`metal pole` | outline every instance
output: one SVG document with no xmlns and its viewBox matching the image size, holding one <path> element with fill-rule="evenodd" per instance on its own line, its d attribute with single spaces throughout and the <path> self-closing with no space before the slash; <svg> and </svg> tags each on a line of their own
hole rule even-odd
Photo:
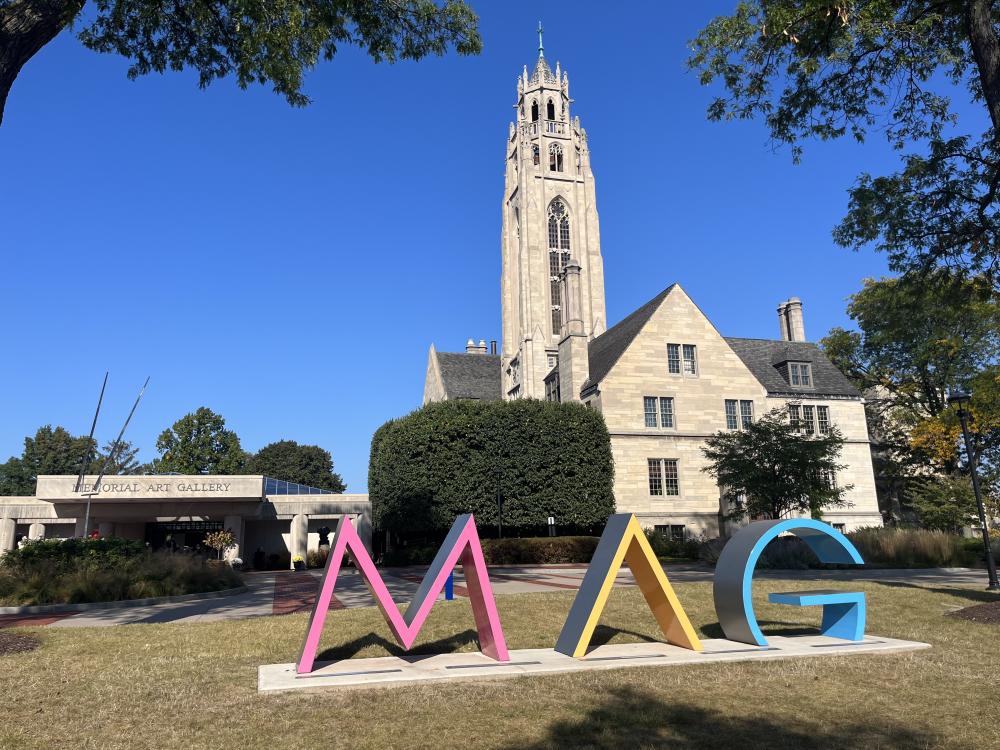
<svg viewBox="0 0 1000 750">
<path fill-rule="evenodd" d="M 967 413 L 964 408 L 959 407 L 958 414 L 962 430 L 974 492 L 977 504 L 985 550 L 989 584 L 987 590 L 1000 591 L 1000 584 L 998 580 L 996 564 L 993 557 L 988 526 L 978 478 L 976 455 L 974 451 L 968 430 L 967 419 Z"/>
<path fill-rule="evenodd" d="M 497 491 L 496 489 L 497 496 L 498 518 L 498 538 L 502 539 L 502 510 L 501 479 L 501 472 L 498 464 L 497 471 Z"/>
</svg>

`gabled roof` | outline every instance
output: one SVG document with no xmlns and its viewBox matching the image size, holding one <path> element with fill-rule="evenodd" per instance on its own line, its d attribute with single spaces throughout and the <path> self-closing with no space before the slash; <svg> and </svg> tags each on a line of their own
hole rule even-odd
<svg viewBox="0 0 1000 750">
<path fill-rule="evenodd" d="M 497 355 L 470 353 L 435 352 L 443 386 L 448 399 L 456 399 L 467 398 L 487 401 L 498 400 L 502 397 L 501 358 Z"/>
<path fill-rule="evenodd" d="M 771 395 L 783 395 L 861 397 L 860 393 L 839 369 L 835 367 L 816 344 L 808 342 L 735 338 L 726 337 L 726 341 L 752 373 Z M 813 388 L 794 388 L 787 382 L 779 369 L 780 364 L 791 361 L 811 363 Z"/>
<path fill-rule="evenodd" d="M 584 390 L 601 382 L 633 341 L 675 285 L 672 285 L 599 336 L 590 341 L 588 350 L 589 354 L 589 377 L 583 388 Z"/>
</svg>

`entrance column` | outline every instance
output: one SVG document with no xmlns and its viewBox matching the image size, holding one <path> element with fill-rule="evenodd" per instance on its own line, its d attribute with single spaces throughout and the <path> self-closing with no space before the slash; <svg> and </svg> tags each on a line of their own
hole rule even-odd
<svg viewBox="0 0 1000 750">
<path fill-rule="evenodd" d="M 292 518 L 290 529 L 291 557 L 300 556 L 305 560 L 307 556 L 308 532 L 308 520 L 309 518 L 307 514 L 297 514 Z M 290 563 L 291 568 L 294 569 L 294 563 Z"/>
<path fill-rule="evenodd" d="M 41 523 L 33 523 L 29 525 L 28 537 L 30 540 L 43 539 L 45 536 L 45 525 Z"/>
<path fill-rule="evenodd" d="M 225 515 L 223 525 L 224 530 L 231 531 L 234 537 L 235 551 L 235 556 L 244 559 L 243 551 L 244 523 L 242 516 L 234 515 Z"/>
<path fill-rule="evenodd" d="M 15 546 L 16 526 L 16 521 L 12 518 L 2 518 L 0 521 L 0 554 L 13 550 Z"/>
</svg>

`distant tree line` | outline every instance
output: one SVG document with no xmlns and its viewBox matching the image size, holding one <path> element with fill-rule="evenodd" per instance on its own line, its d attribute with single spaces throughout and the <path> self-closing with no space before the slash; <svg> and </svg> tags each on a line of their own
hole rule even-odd
<svg viewBox="0 0 1000 750">
<path fill-rule="evenodd" d="M 138 462 L 138 447 L 125 440 L 114 451 L 111 442 L 99 448 L 93 440 L 85 436 L 75 436 L 63 427 L 47 425 L 40 427 L 33 436 L 26 437 L 21 455 L 12 457 L 0 465 L 0 496 L 34 495 L 38 475 L 77 475 L 87 455 L 87 474 L 97 474 L 103 467 L 107 475 L 149 474 L 261 474 L 339 493 L 347 490 L 342 478 L 335 470 L 330 452 L 316 445 L 301 445 L 291 440 L 282 440 L 268 444 L 255 453 L 245 452 L 236 433 L 228 429 L 222 416 L 204 406 L 182 417 L 161 433 L 156 442 L 158 457 L 145 464 Z"/>
</svg>

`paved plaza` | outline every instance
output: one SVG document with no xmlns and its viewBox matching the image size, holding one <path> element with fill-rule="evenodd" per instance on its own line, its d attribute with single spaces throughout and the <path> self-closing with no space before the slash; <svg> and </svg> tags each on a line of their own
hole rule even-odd
<svg viewBox="0 0 1000 750">
<path fill-rule="evenodd" d="M 196 622 L 226 620 L 310 611 L 322 571 L 311 570 L 306 572 L 252 572 L 245 575 L 247 591 L 230 597 L 182 602 L 167 602 L 145 606 L 104 608 L 78 612 L 19 615 L 0 615 L 0 627 L 30 626 L 87 627 L 143 623 Z M 842 581 L 859 580 L 922 586 L 976 587 L 985 585 L 985 571 L 961 568 L 896 570 L 863 569 L 857 570 L 759 570 L 754 577 L 817 581 Z M 490 567 L 490 578 L 495 594 L 553 591 L 576 591 L 588 566 L 568 564 L 564 565 Z M 352 569 L 342 569 L 330 609 L 374 606 L 374 601 L 358 573 Z M 383 569 L 381 574 L 394 599 L 400 603 L 409 602 L 421 581 L 425 567 Z M 715 570 L 695 563 L 665 566 L 671 582 L 711 582 Z M 456 570 L 455 597 L 467 597 L 463 576 Z M 617 584 L 634 586 L 634 580 L 627 568 L 618 572 Z"/>
</svg>

